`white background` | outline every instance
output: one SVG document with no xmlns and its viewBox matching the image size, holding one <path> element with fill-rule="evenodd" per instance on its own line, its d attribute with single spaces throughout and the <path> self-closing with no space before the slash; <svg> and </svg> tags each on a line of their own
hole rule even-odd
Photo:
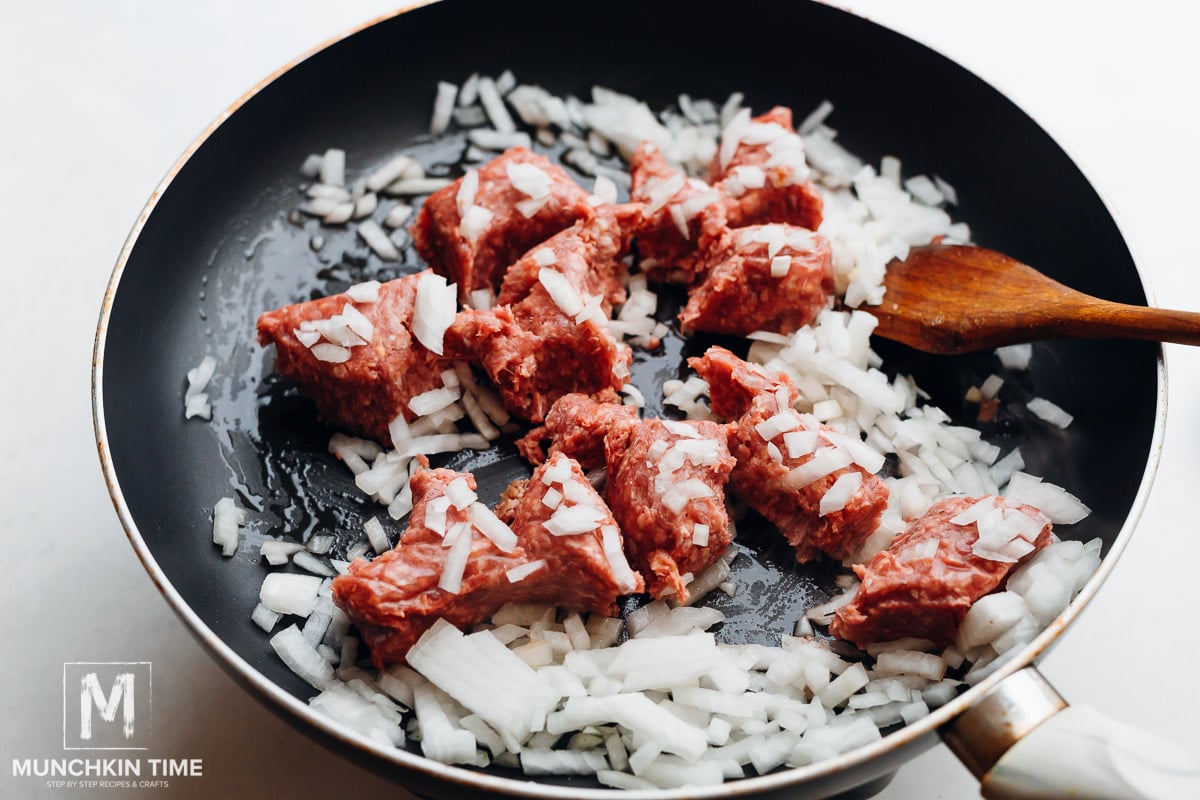
<svg viewBox="0 0 1200 800">
<path fill-rule="evenodd" d="M 61 669 L 64 661 L 153 661 L 156 754 L 204 759 L 204 778 L 174 781 L 161 797 L 408 797 L 395 786 L 332 755 L 267 712 L 217 667 L 184 630 L 137 563 L 112 510 L 98 467 L 89 408 L 89 359 L 102 293 L 124 238 L 154 186 L 191 140 L 239 94 L 294 56 L 390 8 L 387 0 L 212 0 L 203 3 L 148 0 L 6 2 L 0 35 L 0 226 L 8 311 L 0 317 L 0 557 L 4 563 L 0 615 L 6 662 L 0 694 L 0 796 L 58 796 L 33 780 L 12 778 L 11 758 L 61 756 Z M 1161 303 L 1200 310 L 1196 249 L 1200 62 L 1200 10 L 1187 0 L 957 2 L 953 0 L 862 0 L 842 4 L 931 45 L 997 85 L 1057 137 L 1108 199 Z M 1195 564 L 1200 557 L 1194 510 L 1200 479 L 1200 352 L 1168 346 L 1171 412 L 1158 480 L 1135 539 L 1108 584 L 1043 666 L 1069 700 L 1094 704 L 1200 752 L 1195 675 L 1197 661 Z M 977 797 L 973 781 L 942 747 L 907 766 L 882 796 L 886 800 Z"/>
</svg>

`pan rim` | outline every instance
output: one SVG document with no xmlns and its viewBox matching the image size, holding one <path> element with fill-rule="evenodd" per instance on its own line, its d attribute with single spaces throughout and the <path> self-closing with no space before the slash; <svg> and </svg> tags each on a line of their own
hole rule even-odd
<svg viewBox="0 0 1200 800">
<path fill-rule="evenodd" d="M 276 712 L 285 712 L 324 736 L 393 768 L 412 770 L 434 780 L 515 796 L 535 798 L 612 800 L 613 789 L 589 789 L 504 777 L 440 763 L 401 748 L 386 748 L 363 739 L 347 727 L 329 719 L 264 676 L 213 632 L 173 586 L 142 536 L 125 499 L 109 447 L 103 395 L 105 345 L 114 302 L 125 268 L 147 222 L 177 175 L 210 138 L 229 119 L 250 100 L 301 63 L 367 29 L 442 0 L 415 0 L 329 39 L 279 67 L 230 104 L 191 142 L 152 192 L 123 245 L 105 289 L 93 346 L 92 373 L 92 410 L 97 449 L 107 489 L 127 538 L 156 588 L 193 635 L 218 662 L 246 688 L 251 689 Z M 862 748 L 804 767 L 792 768 L 710 787 L 651 790 L 626 790 L 621 796 L 636 799 L 693 797 L 700 798 L 742 796 L 819 781 L 868 763 L 901 748 L 927 749 L 935 744 L 934 734 L 1003 681 L 1006 677 L 1043 657 L 1107 580 L 1128 543 L 1145 508 L 1160 461 L 1166 426 L 1167 374 L 1162 345 L 1156 351 L 1157 397 L 1154 424 L 1142 478 L 1125 520 L 1095 573 L 1067 608 L 1029 644 L 1012 654 L 993 674 L 922 719 Z M 1093 189 L 1130 251 L 1137 277 L 1150 305 L 1155 305 L 1152 291 L 1138 263 L 1134 247 L 1106 195 L 1093 184 L 1077 158 L 1026 111 L 1001 92 L 1055 144 Z M 875 25 L 934 52 L 990 87 L 999 88 L 932 46 L 825 0 L 812 1 L 855 18 L 859 23 Z"/>
</svg>

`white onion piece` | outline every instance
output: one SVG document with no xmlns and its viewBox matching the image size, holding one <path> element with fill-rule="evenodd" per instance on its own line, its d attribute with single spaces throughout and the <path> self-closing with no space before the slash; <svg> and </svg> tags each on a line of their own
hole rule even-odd
<svg viewBox="0 0 1200 800">
<path fill-rule="evenodd" d="M 681 605 L 658 617 L 640 629 L 635 636 L 639 639 L 683 635 L 695 630 L 705 630 L 725 620 L 724 614 L 716 609 Z"/>
<path fill-rule="evenodd" d="M 638 582 L 637 577 L 630 566 L 623 550 L 619 529 L 613 525 L 603 525 L 601 529 L 601 539 L 603 552 L 608 562 L 615 581 L 623 593 L 631 593 L 636 590 Z"/>
<path fill-rule="evenodd" d="M 514 532 L 486 506 L 477 502 L 472 502 L 469 507 L 468 515 L 471 523 L 486 537 L 492 541 L 501 552 L 512 552 L 517 544 L 517 538 Z"/>
<path fill-rule="evenodd" d="M 980 386 L 979 391 L 982 398 L 988 399 L 992 399 L 996 398 L 1004 382 L 1001 377 L 993 374 L 988 376 Z"/>
<path fill-rule="evenodd" d="M 816 450 L 812 457 L 807 461 L 791 470 L 783 479 L 786 485 L 798 490 L 838 470 L 848 466 L 852 463 L 852 457 L 843 450 L 831 447 L 823 447 Z"/>
<path fill-rule="evenodd" d="M 368 343 L 373 339 L 374 327 L 370 320 L 351 304 L 347 303 L 339 316 L 343 319 L 348 329 L 362 339 L 363 343 Z"/>
<path fill-rule="evenodd" d="M 506 577 L 510 583 L 516 583 L 521 581 L 530 575 L 545 567 L 547 562 L 543 559 L 538 559 L 510 569 L 506 571 Z"/>
<path fill-rule="evenodd" d="M 663 743 L 662 749 L 692 760 L 698 759 L 707 747 L 704 733 L 679 719 L 641 694 L 621 694 L 608 697 L 569 697 L 562 709 L 549 714 L 546 720 L 546 730 L 551 733 L 562 733 L 592 725 L 615 722 L 639 734 Z M 659 639 L 661 643 L 672 639 Z"/>
<path fill-rule="evenodd" d="M 606 511 L 595 506 L 581 505 L 567 506 L 561 505 L 543 525 L 547 531 L 556 536 L 574 535 L 594 531 L 608 515 Z"/>
<path fill-rule="evenodd" d="M 456 402 L 461 394 L 457 390 L 441 387 L 416 395 L 409 400 L 408 405 L 409 410 L 418 417 L 424 417 L 446 409 Z"/>
<path fill-rule="evenodd" d="M 297 328 L 293 330 L 293 334 L 300 343 L 307 348 L 311 348 L 321 340 L 321 333 L 315 330 L 305 330 Z"/>
<path fill-rule="evenodd" d="M 346 154 L 344 150 L 334 148 L 330 148 L 323 154 L 319 175 L 321 183 L 333 186 L 341 186 L 345 184 L 345 170 Z"/>
<path fill-rule="evenodd" d="M 516 131 L 516 127 L 492 78 L 484 76 L 479 78 L 477 89 L 480 103 L 483 107 L 496 130 L 505 133 L 511 133 Z"/>
<path fill-rule="evenodd" d="M 324 577 L 334 577 L 336 573 L 329 565 L 306 550 L 301 550 L 294 554 L 292 560 L 296 566 L 312 574 Z M 312 620 L 313 616 L 308 619 Z"/>
<path fill-rule="evenodd" d="M 957 644 L 960 650 L 964 652 L 978 646 L 992 643 L 1020 620 L 1029 611 L 1021 595 L 1011 591 L 1005 591 L 986 595 L 978 599 L 970 608 L 960 624 L 957 636 Z"/>
<path fill-rule="evenodd" d="M 1017 370 L 1023 370 L 1027 369 L 1032 356 L 1032 344 L 1019 344 L 996 348 L 995 353 L 1005 368 Z"/>
<path fill-rule="evenodd" d="M 690 237 L 690 233 L 687 221 L 683 207 L 679 204 L 672 204 L 667 207 L 670 216 L 681 236 L 687 241 Z"/>
<path fill-rule="evenodd" d="M 370 249 L 384 261 L 394 261 L 400 259 L 400 253 L 387 234 L 378 223 L 370 219 L 365 219 L 357 225 L 357 233 L 367 244 Z"/>
<path fill-rule="evenodd" d="M 368 175 L 364 184 L 365 189 L 371 192 L 377 192 L 405 176 L 411 168 L 417 165 L 411 157 L 404 155 L 397 155 Z M 391 225 L 391 227 L 398 227 L 398 225 Z"/>
<path fill-rule="evenodd" d="M 345 293 L 352 301 L 363 303 L 372 303 L 378 300 L 380 286 L 380 282 L 376 280 L 369 280 L 350 286 Z"/>
<path fill-rule="evenodd" d="M 269 609 L 281 614 L 291 614 L 301 616 L 309 616 L 317 602 L 317 593 L 321 585 L 321 578 L 313 575 L 273 572 L 266 576 L 260 589 L 260 602 Z"/>
<path fill-rule="evenodd" d="M 466 565 L 471 553 L 472 535 L 469 525 L 464 533 L 458 536 L 450 548 L 442 567 L 441 575 L 438 584 L 438 588 L 449 593 L 457 594 L 460 590 Z"/>
<path fill-rule="evenodd" d="M 686 184 L 686 177 L 680 173 L 667 178 L 652 178 L 643 189 L 648 204 L 642 213 L 648 217 L 664 207 Z"/>
<path fill-rule="evenodd" d="M 462 177 L 456 196 L 456 205 L 460 219 L 466 216 L 467 210 L 474 205 L 479 185 L 479 177 L 476 169 L 468 169 Z"/>
<path fill-rule="evenodd" d="M 259 557 L 265 559 L 271 566 L 279 566 L 288 562 L 293 554 L 303 549 L 300 543 L 275 540 L 264 540 L 260 546 Z"/>
<path fill-rule="evenodd" d="M 271 646 L 287 666 L 296 674 L 317 689 L 325 689 L 334 679 L 333 668 L 303 636 L 300 630 L 295 624 L 276 633 L 270 640 Z"/>
<path fill-rule="evenodd" d="M 797 459 L 814 452 L 818 445 L 819 440 L 817 431 L 795 431 L 784 434 L 784 444 L 790 459 Z"/>
<path fill-rule="evenodd" d="M 455 85 L 447 82 L 438 82 L 435 100 L 430 125 L 430 135 L 438 136 L 445 132 L 449 124 L 459 88 Z"/>
<path fill-rule="evenodd" d="M 213 515 L 213 543 L 222 546 L 222 556 L 229 557 L 235 554 L 238 546 L 239 528 L 245 521 L 245 511 L 239 508 L 232 498 L 226 497 L 218 500 L 214 506 Z"/>
<path fill-rule="evenodd" d="M 609 765 L 605 755 L 598 751 L 536 749 L 522 748 L 520 755 L 522 771 L 528 775 L 590 775 L 606 769 Z"/>
<path fill-rule="evenodd" d="M 837 478 L 821 498 L 819 505 L 819 516 L 823 516 L 843 510 L 862 485 L 862 473 L 855 471 L 848 471 Z"/>
<path fill-rule="evenodd" d="M 594 205 L 607 204 L 615 204 L 618 200 L 618 190 L 614 181 L 606 175 L 598 175 L 595 180 L 592 194 L 588 201 Z M 592 200 L 598 201 L 593 203 Z"/>
<path fill-rule="evenodd" d="M 391 548 L 391 544 L 387 535 L 378 519 L 373 516 L 363 524 L 363 528 L 368 537 L 368 540 L 373 550 L 378 554 L 382 554 Z"/>
<path fill-rule="evenodd" d="M 419 342 L 436 355 L 443 355 L 443 341 L 444 333 L 452 323 L 457 310 L 457 293 L 455 284 L 448 284 L 444 277 L 427 270 L 421 273 L 418 282 L 412 322 L 413 333 Z"/>
<path fill-rule="evenodd" d="M 390 210 L 385 218 L 384 225 L 395 230 L 401 228 L 411 219 L 413 212 L 412 207 L 403 203 L 396 205 Z"/>
<path fill-rule="evenodd" d="M 1073 416 L 1054 403 L 1044 398 L 1036 397 L 1028 401 L 1027 408 L 1038 417 L 1043 420 L 1064 429 L 1068 427 L 1073 420 Z"/>
<path fill-rule="evenodd" d="M 697 478 L 690 478 L 670 487 L 662 496 L 663 502 L 672 512 L 677 514 L 682 513 L 684 509 L 691 500 L 714 496 L 714 492 L 705 482 Z"/>
<path fill-rule="evenodd" d="M 217 361 L 210 355 L 205 355 L 197 366 L 187 371 L 186 376 L 188 385 L 185 391 L 185 399 L 198 395 L 206 389 L 215 371 Z"/>
<path fill-rule="evenodd" d="M 530 218 L 535 216 L 543 208 L 547 205 L 552 198 L 548 194 L 547 196 L 536 198 L 529 198 L 515 202 L 515 206 L 524 218 Z"/>
<path fill-rule="evenodd" d="M 255 608 L 251 615 L 251 620 L 266 632 L 270 633 L 282 617 L 282 615 L 267 608 L 260 603 Z"/>
<path fill-rule="evenodd" d="M 452 181 L 447 178 L 412 178 L 406 177 L 390 184 L 383 190 L 388 194 L 405 196 L 429 194 L 450 185 Z"/>
<path fill-rule="evenodd" d="M 458 510 L 463 510 L 476 501 L 477 495 L 469 486 L 465 477 L 460 476 L 456 478 L 446 487 L 445 496 L 449 499 L 452 506 Z"/>
<path fill-rule="evenodd" d="M 466 637 L 452 625 L 440 619 L 410 649 L 406 657 L 411 666 L 487 723 L 500 734 L 509 748 L 515 750 L 533 731 L 542 729 L 547 715 L 558 699 L 546 684 L 539 680 L 538 675 L 486 630 Z"/>
<path fill-rule="evenodd" d="M 472 205 L 463 214 L 460 226 L 461 235 L 469 242 L 475 242 L 489 226 L 494 217 L 494 213 L 489 209 L 476 205 Z"/>
<path fill-rule="evenodd" d="M 207 420 L 212 418 L 212 408 L 209 402 L 207 393 L 202 392 L 185 399 L 185 408 L 184 406 L 185 419 L 194 417 L 198 417 Z"/>
<path fill-rule="evenodd" d="M 459 763 L 474 764 L 476 755 L 475 737 L 468 731 L 462 729 L 455 724 L 447 712 L 448 698 L 438 689 L 418 675 L 419 680 L 412 682 L 413 704 L 421 730 L 421 747 L 423 755 L 433 760 L 445 763 Z"/>
<path fill-rule="evenodd" d="M 667 419 L 661 419 L 660 421 L 664 427 L 671 433 L 677 436 L 692 439 L 698 439 L 703 437 L 695 426 L 684 421 Z"/>
<path fill-rule="evenodd" d="M 348 221 L 353 217 L 355 209 L 355 203 L 348 201 L 337 203 L 326 213 L 322 217 L 323 223 L 327 225 L 338 225 L 343 224 Z"/>
<path fill-rule="evenodd" d="M 515 189 L 531 199 L 539 199 L 549 197 L 551 191 L 552 177 L 542 169 L 533 164 L 522 162 L 509 161 L 506 165 L 506 174 Z"/>
<path fill-rule="evenodd" d="M 505 150 L 516 147 L 529 149 L 532 143 L 528 134 L 522 131 L 506 132 L 484 128 L 477 128 L 468 132 L 467 137 L 472 144 L 486 150 Z"/>
<path fill-rule="evenodd" d="M 562 273 L 549 268 L 543 267 L 538 271 L 538 281 L 545 289 L 557 307 L 567 316 L 574 317 L 583 310 L 583 304 L 576 290 Z"/>
</svg>

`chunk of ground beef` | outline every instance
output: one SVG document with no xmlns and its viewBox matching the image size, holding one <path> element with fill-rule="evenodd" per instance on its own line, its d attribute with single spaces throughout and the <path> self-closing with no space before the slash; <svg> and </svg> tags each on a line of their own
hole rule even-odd
<svg viewBox="0 0 1200 800">
<path fill-rule="evenodd" d="M 577 393 L 563 395 L 554 403 L 546 417 L 543 425 L 533 429 L 524 437 L 516 442 L 517 449 L 533 464 L 539 464 L 554 453 L 562 453 L 577 461 L 583 469 L 591 471 L 605 466 L 605 440 L 607 436 L 616 435 L 638 422 L 637 410 L 633 406 L 620 405 L 614 392 L 601 399 Z"/>
<path fill-rule="evenodd" d="M 605 439 L 608 476 L 605 492 L 610 507 L 625 536 L 626 551 L 633 566 L 645 577 L 648 592 L 656 598 L 672 594 L 684 601 L 688 596 L 684 573 L 698 574 L 718 560 L 731 541 L 724 489 L 734 462 L 727 448 L 723 427 L 709 421 L 671 421 L 650 418 L 628 429 L 628 434 Z"/>
<path fill-rule="evenodd" d="M 823 200 L 809 179 L 809 170 L 804 158 L 803 142 L 793 129 L 791 109 L 778 106 L 752 120 L 746 116 L 734 119 L 723 133 L 723 141 L 709 168 L 709 180 L 721 188 L 729 224 L 734 228 L 765 223 L 785 223 L 816 231 L 822 221 Z"/>
<path fill-rule="evenodd" d="M 257 322 L 258 339 L 262 345 L 275 344 L 275 372 L 295 381 L 303 393 L 312 399 L 323 422 L 337 428 L 364 436 L 386 444 L 390 441 L 387 425 L 401 413 L 409 422 L 416 417 L 407 406 L 411 397 L 442 386 L 441 372 L 452 365 L 421 345 L 413 335 L 411 326 L 419 274 L 383 283 L 374 302 L 356 302 L 343 293 L 262 313 Z M 367 319 L 373 328 L 370 342 L 347 347 L 349 358 L 339 363 L 319 359 L 300 337 L 315 335 L 302 328 L 342 313 L 348 303 Z"/>
<path fill-rule="evenodd" d="M 633 352 L 608 329 L 607 298 L 619 293 L 619 281 L 614 272 L 622 235 L 614 229 L 600 237 L 609 243 L 601 247 L 573 234 L 557 243 L 558 249 L 537 247 L 517 264 L 506 295 L 521 298 L 516 302 L 484 311 L 461 311 L 445 334 L 444 345 L 447 356 L 477 363 L 494 383 L 510 414 L 538 424 L 559 397 L 572 392 L 595 394 L 619 390 L 627 381 Z M 580 303 L 570 316 L 540 277 L 529 280 L 541 249 L 571 254 L 545 268 L 562 275 Z M 602 211 L 601 218 L 611 220 L 610 211 Z"/>
<path fill-rule="evenodd" d="M 680 317 L 684 333 L 698 331 L 742 335 L 762 330 L 787 334 L 812 322 L 826 305 L 834 289 L 834 276 L 829 242 L 822 236 L 795 226 L 772 224 L 737 229 L 730 232 L 731 249 L 715 255 L 713 265 L 702 282 L 690 290 L 688 302 Z"/>
<path fill-rule="evenodd" d="M 529 248 L 580 220 L 592 217 L 593 209 L 587 202 L 588 193 L 563 171 L 543 156 L 519 147 L 510 149 L 477 170 L 478 188 L 473 197 L 460 197 L 464 177 L 430 195 L 423 204 L 411 229 L 417 252 L 426 263 L 458 286 L 460 300 L 465 302 L 472 290 L 488 288 L 496 291 L 507 268 Z M 511 174 L 514 169 L 538 169 L 547 177 L 549 195 L 541 204 L 514 186 Z M 484 209 L 480 214 L 487 220 L 475 237 L 463 229 L 463 216 L 471 205 Z"/>
<path fill-rule="evenodd" d="M 703 274 L 709 251 L 720 243 L 728 234 L 724 197 L 720 191 L 669 166 L 659 149 L 650 142 L 642 142 L 633 153 L 630 163 L 632 178 L 631 199 L 646 205 L 635 229 L 640 268 L 651 281 L 690 284 Z"/>
<path fill-rule="evenodd" d="M 1009 573 L 1051 540 L 1051 521 L 1030 505 L 1006 505 L 1004 498 L 990 498 L 1007 513 L 1022 513 L 1034 521 L 1029 527 L 1035 532 L 1030 553 L 1017 562 L 999 561 L 979 556 L 972 550 L 979 537 L 978 523 L 956 524 L 951 520 L 985 498 L 953 497 L 936 503 L 867 564 L 854 566 L 862 583 L 854 599 L 836 613 L 829 630 L 832 634 L 862 646 L 909 637 L 926 639 L 941 647 L 952 642 L 967 611 L 976 600 L 1000 587 Z"/>
<path fill-rule="evenodd" d="M 610 615 L 616 613 L 618 596 L 642 591 L 642 582 L 623 559 L 619 532 L 602 499 L 588 483 L 577 466 L 561 455 L 555 463 L 542 466 L 526 485 L 527 491 L 513 506 L 511 528 L 517 544 L 507 553 L 472 526 L 469 509 L 458 509 L 446 498 L 447 487 L 455 480 L 464 479 L 473 491 L 475 484 L 473 476 L 444 469 L 420 470 L 412 478 L 414 506 L 408 527 L 395 547 L 369 562 L 358 558 L 332 584 L 334 602 L 350 616 L 370 647 L 377 668 L 402 661 L 412 644 L 439 618 L 462 628 L 486 620 L 507 602 L 541 602 Z M 565 505 L 585 504 L 596 511 L 595 529 L 562 536 L 554 536 L 545 528 L 553 513 L 542 500 L 552 488 L 561 494 Z M 443 538 L 460 523 L 468 526 L 456 535 L 471 537 L 471 547 L 459 590 L 454 593 L 438 587 L 451 548 L 446 546 Z M 509 576 L 511 569 L 543 561 L 537 569 L 514 583 Z M 601 528 L 612 527 L 617 557 L 611 556 Z M 551 482 L 541 480 L 560 459 L 562 463 Z"/>
<path fill-rule="evenodd" d="M 624 302 L 626 294 L 621 281 L 626 269 L 622 259 L 630 252 L 632 230 L 640 216 L 641 204 L 607 205 L 597 206 L 593 215 L 535 245 L 506 270 L 497 299 L 497 304 L 514 304 L 526 298 L 537 283 L 542 269 L 550 269 L 564 274 L 582 296 L 601 296 L 605 312 Z"/>
<path fill-rule="evenodd" d="M 795 551 L 797 562 L 806 563 L 823 553 L 838 560 L 849 558 L 876 529 L 889 497 L 886 484 L 874 474 L 882 463 L 869 470 L 858 462 L 874 452 L 858 439 L 841 435 L 808 414 L 800 414 L 791 407 L 790 385 L 784 376 L 762 382 L 763 376 L 749 365 L 733 364 L 734 355 L 713 347 L 705 356 L 688 362 L 709 384 L 714 408 L 733 409 L 744 407 L 749 385 L 763 387 L 751 396 L 749 406 L 728 429 L 728 447 L 737 462 L 730 479 L 734 492 L 765 518 L 774 523 Z M 852 489 L 843 507 L 822 509 L 822 499 L 837 482 L 844 479 Z"/>
</svg>

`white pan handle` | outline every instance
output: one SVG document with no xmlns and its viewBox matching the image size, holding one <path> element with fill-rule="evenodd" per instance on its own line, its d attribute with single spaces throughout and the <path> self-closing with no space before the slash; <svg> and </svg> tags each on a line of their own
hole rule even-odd
<svg viewBox="0 0 1200 800">
<path fill-rule="evenodd" d="M 1193 800 L 1200 797 L 1200 758 L 1170 742 L 1115 721 L 1087 706 L 1069 707 L 1034 667 L 1029 667 L 1011 675 L 942 732 L 947 743 L 981 781 L 981 795 L 988 800 Z"/>
</svg>

